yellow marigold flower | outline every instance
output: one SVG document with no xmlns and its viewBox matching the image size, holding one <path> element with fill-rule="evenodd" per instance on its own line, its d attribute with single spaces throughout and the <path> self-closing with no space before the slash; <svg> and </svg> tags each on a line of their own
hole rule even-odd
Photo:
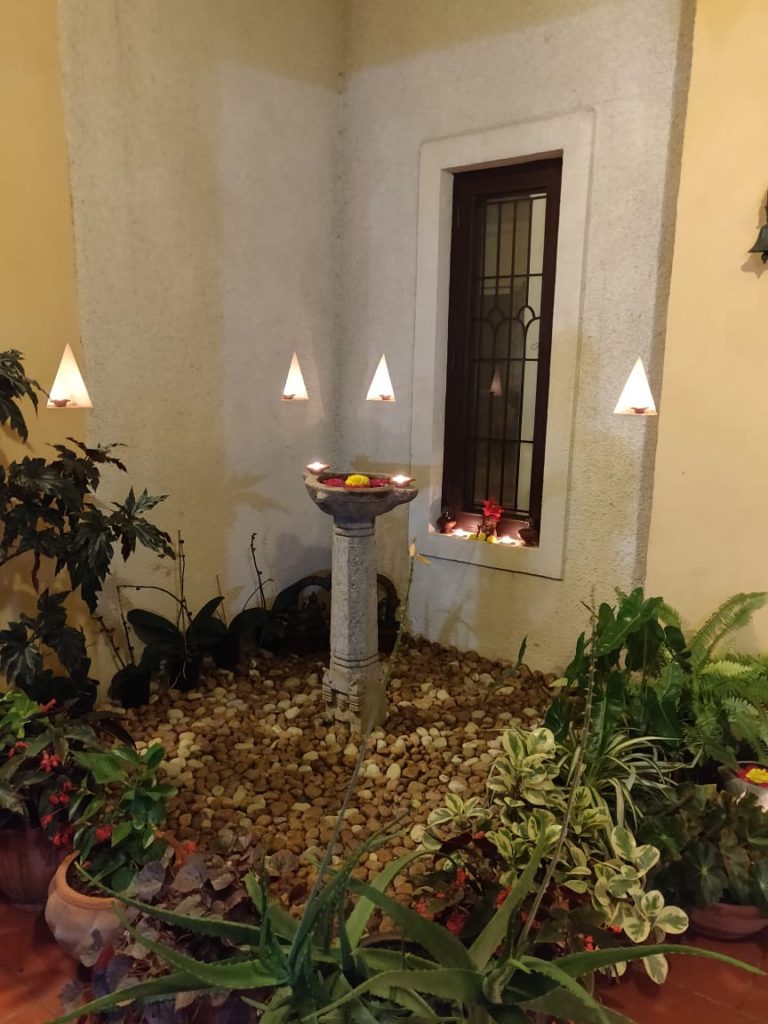
<svg viewBox="0 0 768 1024">
<path fill-rule="evenodd" d="M 370 481 L 368 476 L 361 474 L 351 474 L 346 479 L 346 485 L 354 487 L 366 487 L 369 485 Z"/>
<path fill-rule="evenodd" d="M 768 772 L 764 768 L 754 767 L 749 770 L 746 774 L 747 781 L 757 785 L 766 785 L 768 782 Z"/>
</svg>

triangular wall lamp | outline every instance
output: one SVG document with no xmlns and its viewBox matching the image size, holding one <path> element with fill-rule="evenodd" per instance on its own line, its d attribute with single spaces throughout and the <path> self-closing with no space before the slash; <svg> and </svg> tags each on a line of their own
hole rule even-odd
<svg viewBox="0 0 768 1024">
<path fill-rule="evenodd" d="M 282 397 L 284 401 L 308 400 L 308 394 L 296 352 L 294 352 L 291 361 L 284 387 Z"/>
<path fill-rule="evenodd" d="M 366 401 L 378 401 L 395 402 L 395 397 L 393 387 L 390 376 L 385 355 L 383 354 L 380 360 L 374 375 L 366 397 Z"/>
<path fill-rule="evenodd" d="M 657 412 L 645 370 L 641 358 L 638 358 L 621 393 L 617 404 L 614 410 L 614 414 L 629 415 L 656 416 Z"/>
<path fill-rule="evenodd" d="M 93 405 L 91 401 L 83 378 L 71 347 L 68 343 L 65 348 L 46 404 L 48 408 L 69 408 L 92 409 Z"/>
</svg>

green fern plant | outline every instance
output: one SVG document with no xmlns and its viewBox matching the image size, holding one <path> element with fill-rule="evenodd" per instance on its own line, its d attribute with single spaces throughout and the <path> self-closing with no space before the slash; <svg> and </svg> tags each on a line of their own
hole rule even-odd
<svg viewBox="0 0 768 1024">
<path fill-rule="evenodd" d="M 710 759 L 734 769 L 740 755 L 747 755 L 762 761 L 768 760 L 768 656 L 728 654 L 715 658 L 716 649 L 736 631 L 747 625 L 754 613 L 765 605 L 768 596 L 765 592 L 736 593 L 716 609 L 689 640 L 691 673 L 688 690 L 689 720 L 684 733 L 687 746 L 697 764 Z"/>
<path fill-rule="evenodd" d="M 691 664 L 694 672 L 703 667 L 711 658 L 716 647 L 732 634 L 747 625 L 755 612 L 763 607 L 768 599 L 768 593 L 764 592 L 735 593 L 715 610 L 690 639 Z"/>
</svg>

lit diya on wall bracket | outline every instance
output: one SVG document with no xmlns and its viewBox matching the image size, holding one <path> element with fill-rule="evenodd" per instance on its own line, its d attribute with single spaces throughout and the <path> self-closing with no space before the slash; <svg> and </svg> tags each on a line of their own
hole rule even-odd
<svg viewBox="0 0 768 1024">
<path fill-rule="evenodd" d="M 71 347 L 68 343 L 65 348 L 46 403 L 47 408 L 93 409 L 93 405 L 90 398 L 83 378 Z"/>
<path fill-rule="evenodd" d="M 638 358 L 622 391 L 614 411 L 618 415 L 657 416 L 657 411 L 645 370 L 641 358 Z"/>
<path fill-rule="evenodd" d="M 367 394 L 366 401 L 396 402 L 392 383 L 388 368 L 385 354 L 382 354 Z"/>
<path fill-rule="evenodd" d="M 308 400 L 308 394 L 298 358 L 297 353 L 294 351 L 290 364 L 282 395 L 282 401 L 299 401 Z"/>
</svg>

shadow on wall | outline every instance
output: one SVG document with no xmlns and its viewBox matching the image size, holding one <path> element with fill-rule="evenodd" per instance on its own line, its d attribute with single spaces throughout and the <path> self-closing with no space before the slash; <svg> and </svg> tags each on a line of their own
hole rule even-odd
<svg viewBox="0 0 768 1024">
<path fill-rule="evenodd" d="M 684 134 L 682 130 L 674 130 L 674 124 L 684 125 L 685 121 L 692 61 L 695 0 L 686 0 L 682 5 L 673 88 L 672 107 L 674 116 L 670 133 L 664 188 L 662 194 L 662 224 L 674 225 L 675 221 L 681 171 Z M 659 408 L 663 369 L 667 319 L 671 282 L 674 241 L 674 229 L 661 231 L 659 242 L 656 301 L 654 307 L 648 369 L 651 380 L 656 382 L 656 401 Z M 640 493 L 647 497 L 641 505 L 638 524 L 638 542 L 634 577 L 637 582 L 644 580 L 646 571 L 655 467 L 655 456 L 658 438 L 658 425 L 655 421 L 647 427 L 641 464 Z"/>
</svg>

